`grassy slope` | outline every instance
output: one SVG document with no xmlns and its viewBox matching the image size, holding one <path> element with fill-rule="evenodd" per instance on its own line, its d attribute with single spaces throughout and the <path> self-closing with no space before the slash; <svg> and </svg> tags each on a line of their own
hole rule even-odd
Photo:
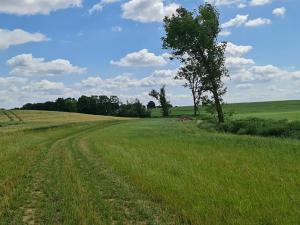
<svg viewBox="0 0 300 225">
<path fill-rule="evenodd" d="M 0 110 L 0 128 L 2 125 L 2 129 L 0 129 L 0 133 L 7 132 L 11 132 L 20 130 L 25 129 L 33 129 L 52 126 L 57 126 L 66 125 L 71 123 L 94 122 L 104 121 L 119 120 L 124 120 L 124 118 L 119 118 L 107 116 L 103 116 L 91 115 L 76 113 L 55 112 L 47 111 L 22 110 L 14 110 L 13 113 L 24 121 L 20 121 L 16 116 L 12 115 L 14 121 L 10 121 L 8 117 Z M 8 113 L 11 111 L 5 111 Z"/>
<path fill-rule="evenodd" d="M 106 128 L 101 134 L 96 133 L 89 138 L 90 146 L 94 153 L 100 155 L 103 160 L 127 177 L 130 182 L 134 184 L 156 201 L 161 202 L 179 214 L 190 220 L 191 224 L 296 224 L 300 221 L 300 176 L 300 150 L 300 141 L 253 137 L 246 137 L 209 133 L 200 131 L 192 124 L 182 123 L 171 120 L 158 119 L 137 121 Z"/>
<path fill-rule="evenodd" d="M 226 105 L 226 110 L 233 110 L 237 115 L 235 116 L 244 118 L 245 117 L 255 117 L 264 118 L 281 119 L 296 120 L 300 120 L 300 101 L 279 101 L 275 102 L 264 102 L 250 103 L 246 103 L 232 104 Z"/>
<path fill-rule="evenodd" d="M 295 140 L 228 135 L 204 132 L 197 129 L 193 123 L 184 123 L 169 119 L 150 119 L 127 121 L 118 121 L 114 118 L 62 113 L 19 111 L 21 117 L 27 120 L 23 123 L 12 125 L 13 129 L 6 127 L 0 128 L 1 135 L 0 142 L 0 224 L 155 224 L 212 224 L 276 224 L 280 225 L 297 224 L 300 219 L 300 163 L 300 142 Z"/>
<path fill-rule="evenodd" d="M 300 100 L 293 101 L 285 101 L 265 102 L 247 103 L 225 104 L 225 111 L 232 111 L 237 115 L 234 115 L 238 118 L 253 117 L 266 118 L 279 119 L 300 120 Z M 176 107 L 171 110 L 171 116 L 188 115 L 193 115 L 193 108 L 190 106 L 185 106 L 183 107 Z M 160 109 L 156 109 L 152 111 L 152 117 L 160 117 Z M 206 112 L 201 112 L 204 113 Z"/>
<path fill-rule="evenodd" d="M 96 118 L 86 115 L 71 115 L 79 118 L 68 119 L 69 123 L 58 117 L 67 114 L 40 112 L 25 112 L 22 118 L 30 118 L 27 124 L 33 123 L 34 129 L 23 129 L 23 124 L 15 125 L 19 130 L 12 132 L 2 132 L 0 142 L 0 163 L 1 167 L 0 174 L 0 224 L 84 224 L 174 224 L 175 218 L 158 204 L 151 201 L 135 188 L 103 163 L 98 156 L 93 154 L 81 140 L 92 132 L 101 132 L 106 127 L 122 122 L 114 118 L 108 119 L 102 117 Z M 50 126 L 46 127 L 43 122 L 40 127 L 36 127 L 36 120 L 45 122 L 40 113 L 46 116 L 49 124 L 55 123 L 55 127 Z M 7 127 L 2 127 L 0 131 L 7 129 Z M 41 119 L 35 119 L 40 115 Z"/>
<path fill-rule="evenodd" d="M 11 121 L 10 120 L 6 115 L 5 113 L 4 115 L 4 110 L 1 110 L 0 108 L 0 123 L 7 122 Z"/>
</svg>

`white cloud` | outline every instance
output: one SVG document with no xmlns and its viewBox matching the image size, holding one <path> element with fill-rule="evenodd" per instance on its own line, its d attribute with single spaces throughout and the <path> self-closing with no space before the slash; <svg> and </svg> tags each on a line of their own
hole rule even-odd
<svg viewBox="0 0 300 225">
<path fill-rule="evenodd" d="M 114 89 L 128 88 L 137 87 L 135 88 L 144 87 L 151 87 L 165 85 L 171 86 L 178 85 L 182 84 L 182 81 L 178 80 L 175 80 L 174 77 L 176 76 L 177 70 L 157 70 L 148 76 L 138 79 L 126 74 L 124 75 L 120 75 L 112 78 L 104 79 L 99 76 L 94 77 L 90 77 L 82 81 L 80 85 L 84 87 L 92 88 L 105 89 L 109 89 L 107 90 Z"/>
<path fill-rule="evenodd" d="M 206 0 L 206 2 L 214 4 L 218 6 L 236 6 L 238 8 L 244 8 L 249 4 L 251 6 L 261 6 L 272 3 L 273 0 Z"/>
<path fill-rule="evenodd" d="M 52 11 L 55 11 L 60 9 L 64 9 L 72 7 L 80 7 L 82 2 L 82 0 L 1 0 L 0 3 L 0 12 L 4 13 L 22 15 L 46 14 L 48 14 Z"/>
<path fill-rule="evenodd" d="M 181 85 L 184 83 L 180 80 L 175 80 L 174 77 L 176 76 L 177 72 L 177 70 L 171 70 L 167 69 L 169 70 L 158 70 L 154 71 L 151 75 L 142 79 L 141 80 L 140 82 L 142 86 L 147 86 L 145 87 L 152 86 L 157 86 L 166 85 L 170 86 L 175 85 Z"/>
<path fill-rule="evenodd" d="M 265 65 L 261 66 L 257 65 L 253 65 L 251 66 L 242 66 L 239 68 L 235 70 L 231 70 L 232 80 L 240 82 L 258 81 L 271 82 L 277 81 L 280 83 L 285 80 L 289 81 L 294 80 L 298 80 L 300 77 L 300 71 L 290 71 L 282 69 L 273 65 Z"/>
<path fill-rule="evenodd" d="M 22 106 L 24 104 L 30 102 L 42 102 L 50 100 L 54 100 L 59 97 L 63 97 L 74 96 L 76 93 L 76 91 L 73 91 L 72 88 L 67 87 L 61 82 L 52 82 L 47 80 L 37 81 L 31 81 L 25 78 L 19 77 L 0 77 L 0 88 L 1 86 L 0 95 L 0 101 L 1 103 L 0 107 L 4 107 L 9 108 Z"/>
<path fill-rule="evenodd" d="M 233 43 L 229 42 L 227 43 L 226 54 L 226 65 L 229 69 L 231 71 L 241 70 L 241 68 L 249 67 L 250 66 L 255 64 L 254 60 L 245 58 L 243 56 L 245 55 L 253 49 L 253 47 L 248 45 L 237 45 Z"/>
<path fill-rule="evenodd" d="M 255 80 L 255 78 L 254 74 L 249 71 L 248 68 L 249 67 L 241 67 L 235 70 L 230 70 L 231 81 L 233 81 L 237 83 L 251 82 Z"/>
<path fill-rule="evenodd" d="M 244 3 L 240 3 L 239 5 L 238 3 L 238 8 L 240 8 L 241 9 L 246 7 L 247 5 Z"/>
<path fill-rule="evenodd" d="M 164 0 L 129 0 L 129 1 L 123 4 L 122 3 L 122 8 L 123 12 L 122 17 L 126 19 L 130 19 L 135 21 L 147 23 L 148 22 L 161 22 L 165 16 L 169 16 L 175 13 L 176 9 L 180 7 L 181 6 L 175 3 L 166 4 L 165 5 Z"/>
<path fill-rule="evenodd" d="M 0 87 L 4 88 L 5 87 L 10 87 L 8 88 L 14 87 L 25 84 L 27 81 L 27 79 L 26 78 L 16 77 L 0 77 Z"/>
<path fill-rule="evenodd" d="M 256 78 L 259 80 L 270 80 L 274 78 L 286 78 L 288 77 L 284 77 L 280 77 L 287 73 L 287 71 L 282 70 L 275 66 L 271 65 L 266 65 L 262 66 L 254 66 L 250 68 L 249 67 L 249 72 L 250 72 L 256 75 Z M 290 75 L 289 73 L 288 78 L 290 78 L 291 78 L 291 73 Z"/>
<path fill-rule="evenodd" d="M 65 89 L 65 87 L 64 83 L 60 82 L 53 82 L 46 80 L 40 80 L 42 81 L 35 82 L 31 82 L 30 85 L 27 86 L 22 89 L 24 90 L 28 90 L 33 91 L 31 90 L 40 91 L 60 91 Z"/>
<path fill-rule="evenodd" d="M 119 26 L 113 26 L 112 29 L 113 32 L 122 32 L 123 30 L 123 28 Z"/>
<path fill-rule="evenodd" d="M 41 33 L 30 33 L 26 31 L 19 29 L 12 30 L 0 29 L 0 50 L 6 49 L 12 46 L 24 44 L 30 42 L 38 42 L 50 40 L 43 34 Z"/>
<path fill-rule="evenodd" d="M 7 65 L 8 65 L 13 69 L 10 71 L 10 75 L 15 76 L 49 76 L 65 74 L 81 74 L 86 72 L 87 69 L 74 66 L 67 60 L 63 59 L 58 59 L 51 61 L 47 61 L 43 58 L 35 58 L 30 54 L 22 54 L 12 58 L 7 61 Z"/>
<path fill-rule="evenodd" d="M 251 0 L 250 5 L 253 6 L 260 6 L 272 3 L 272 0 Z"/>
<path fill-rule="evenodd" d="M 162 66 L 167 64 L 166 56 L 165 54 L 161 55 L 156 55 L 153 53 L 149 52 L 149 50 L 147 49 L 143 49 L 137 52 L 133 52 L 128 54 L 124 57 L 118 61 L 111 61 L 111 64 L 123 67 L 132 67 L 130 66 L 137 67 L 158 66 Z"/>
<path fill-rule="evenodd" d="M 236 6 L 244 5 L 245 1 L 246 0 L 206 0 L 206 2 L 217 5 L 218 6 L 223 6 L 221 5 L 225 6 L 238 5 Z"/>
<path fill-rule="evenodd" d="M 236 57 L 240 57 L 246 54 L 252 50 L 253 48 L 252 46 L 236 45 L 230 42 L 227 43 L 226 51 L 226 55 L 229 56 Z"/>
<path fill-rule="evenodd" d="M 285 7 L 281 7 L 280 8 L 276 8 L 271 12 L 275 15 L 278 16 L 284 16 L 286 12 L 286 8 Z"/>
<path fill-rule="evenodd" d="M 273 65 L 257 65 L 248 65 L 242 66 L 238 68 L 229 68 L 231 77 L 231 79 L 226 81 L 228 88 L 228 92 L 225 97 L 226 100 L 231 102 L 262 101 L 278 100 L 295 99 L 299 99 L 299 91 L 297 94 L 297 84 L 300 80 L 300 70 L 293 71 L 280 68 Z M 241 92 L 240 90 L 244 90 Z"/>
<path fill-rule="evenodd" d="M 271 24 L 271 20 L 267 18 L 258 18 L 250 20 L 248 20 L 249 15 L 242 15 L 238 14 L 233 18 L 226 22 L 221 25 L 222 28 L 226 30 L 220 32 L 220 36 L 228 36 L 232 33 L 228 30 L 228 28 L 244 26 L 247 27 L 257 27 L 265 25 Z"/>
<path fill-rule="evenodd" d="M 227 57 L 226 60 L 226 66 L 230 69 L 240 67 L 242 67 L 255 64 L 255 63 L 252 59 L 248 59 L 241 57 Z"/>
<path fill-rule="evenodd" d="M 231 34 L 231 32 L 226 30 L 222 30 L 219 34 L 220 36 L 224 36 L 224 37 L 232 35 Z"/>
<path fill-rule="evenodd" d="M 86 79 L 75 85 L 77 90 L 80 90 L 80 94 L 95 95 L 99 95 L 99 93 L 103 93 L 107 95 L 117 95 L 124 101 L 131 99 L 139 98 L 143 102 L 149 101 L 150 99 L 148 95 L 149 91 L 153 88 L 157 88 L 163 85 L 167 85 L 167 90 L 168 96 L 172 96 L 173 100 L 178 97 L 178 87 L 180 90 L 180 96 L 183 96 L 185 92 L 190 93 L 182 87 L 183 81 L 174 79 L 175 75 L 177 74 L 177 70 L 157 70 L 145 77 L 137 78 L 132 75 L 125 74 L 105 79 L 100 76 L 90 77 Z M 171 90 L 176 90 L 172 93 Z M 182 97 L 179 99 L 183 99 Z"/>
<path fill-rule="evenodd" d="M 100 2 L 94 5 L 93 6 L 90 10 L 89 8 L 89 14 L 93 14 L 93 13 L 98 11 L 102 11 L 103 9 L 106 5 L 115 3 L 121 1 L 119 0 L 101 0 Z"/>
<path fill-rule="evenodd" d="M 77 91 L 72 88 L 68 87 L 66 87 L 64 83 L 60 82 L 54 82 L 47 80 L 42 80 L 40 81 L 31 81 L 26 84 L 19 89 L 20 95 L 19 95 L 21 99 L 27 99 L 26 101 L 22 102 L 22 104 L 30 102 L 44 102 L 50 100 L 54 100 L 61 97 L 65 97 L 64 98 L 77 95 Z"/>
<path fill-rule="evenodd" d="M 174 105 L 188 105 L 192 104 L 189 90 L 182 87 L 183 81 L 173 79 L 178 70 L 156 70 L 147 76 L 142 77 L 131 74 L 124 74 L 108 78 L 97 76 L 86 78 L 78 83 L 65 85 L 63 82 L 54 82 L 49 80 L 33 81 L 28 78 L 18 77 L 0 77 L 0 107 L 13 107 L 22 105 L 28 102 L 43 102 L 49 100 L 54 100 L 59 97 L 78 97 L 81 95 L 98 95 L 102 94 L 109 95 L 118 95 L 124 102 L 128 99 L 138 98 L 144 103 L 150 100 L 148 93 L 152 88 L 157 88 L 166 83 L 168 96 Z M 280 68 L 273 65 L 258 65 L 252 60 L 238 57 L 248 53 L 250 48 L 246 48 L 242 50 L 236 50 L 238 45 L 232 44 L 234 50 L 230 54 L 236 57 L 229 57 L 232 66 L 228 67 L 232 79 L 225 80 L 228 86 L 228 93 L 225 97 L 226 101 L 233 102 L 258 101 L 265 100 L 290 99 L 295 99 L 299 98 L 299 94 L 300 70 L 289 70 Z"/>
<path fill-rule="evenodd" d="M 271 24 L 271 20 L 266 18 L 258 18 L 256 19 L 250 20 L 247 22 L 245 24 L 246 27 L 255 27 L 262 26 L 266 25 Z"/>
<path fill-rule="evenodd" d="M 230 20 L 226 22 L 221 25 L 222 27 L 223 28 L 238 27 L 246 23 L 248 19 L 248 16 L 250 15 L 241 15 L 237 14 L 235 18 L 231 19 Z"/>
<path fill-rule="evenodd" d="M 253 87 L 253 84 L 249 83 L 246 83 L 242 84 L 237 84 L 236 87 L 238 89 L 245 89 Z"/>
</svg>

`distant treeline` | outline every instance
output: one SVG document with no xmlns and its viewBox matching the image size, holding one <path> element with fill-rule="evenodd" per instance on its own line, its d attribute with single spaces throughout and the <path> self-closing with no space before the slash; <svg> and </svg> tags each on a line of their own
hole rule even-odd
<svg viewBox="0 0 300 225">
<path fill-rule="evenodd" d="M 150 117 L 150 111 L 137 99 L 132 102 L 122 103 L 117 96 L 109 96 L 111 97 L 103 95 L 99 96 L 81 96 L 78 100 L 74 98 L 59 98 L 55 101 L 49 101 L 42 103 L 29 103 L 24 105 L 21 109 L 26 110 L 41 110 L 52 111 L 71 112 L 75 112 L 88 114 L 99 115 L 105 115 L 127 117 L 139 117 L 143 118 L 146 117 Z"/>
</svg>

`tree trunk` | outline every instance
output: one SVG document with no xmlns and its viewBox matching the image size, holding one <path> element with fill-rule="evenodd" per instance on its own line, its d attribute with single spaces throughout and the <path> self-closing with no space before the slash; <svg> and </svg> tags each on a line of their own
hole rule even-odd
<svg viewBox="0 0 300 225">
<path fill-rule="evenodd" d="M 194 102 L 194 117 L 198 116 L 197 115 L 197 110 L 198 112 L 197 107 L 197 106 Z"/>
<path fill-rule="evenodd" d="M 198 116 L 197 115 L 197 107 L 195 93 L 196 92 L 192 91 L 193 97 L 194 111 L 194 117 Z"/>
<path fill-rule="evenodd" d="M 215 103 L 216 111 L 217 109 L 218 119 L 219 123 L 224 123 L 224 116 L 220 100 L 218 94 L 216 90 L 214 90 L 213 93 L 213 95 Z"/>
</svg>

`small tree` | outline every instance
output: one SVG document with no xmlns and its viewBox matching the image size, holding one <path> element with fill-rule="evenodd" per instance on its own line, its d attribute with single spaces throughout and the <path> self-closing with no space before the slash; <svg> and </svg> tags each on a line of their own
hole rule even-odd
<svg viewBox="0 0 300 225">
<path fill-rule="evenodd" d="M 169 101 L 167 101 L 165 89 L 165 84 L 162 88 L 161 86 L 160 92 L 157 91 L 153 89 L 149 94 L 152 97 L 159 101 L 160 104 L 162 108 L 162 113 L 163 117 L 168 117 L 170 112 L 170 109 L 171 105 Z"/>
<path fill-rule="evenodd" d="M 202 79 L 204 73 L 204 69 L 202 65 L 199 65 L 198 61 L 192 60 L 187 60 L 185 64 L 179 70 L 175 79 L 180 79 L 185 81 L 184 87 L 186 87 L 190 89 L 192 93 L 194 110 L 194 116 L 196 117 L 198 112 L 201 99 L 203 90 L 202 83 L 201 79 Z"/>
<path fill-rule="evenodd" d="M 147 109 L 150 110 L 156 108 L 155 102 L 153 101 L 149 101 L 147 105 Z"/>
</svg>

